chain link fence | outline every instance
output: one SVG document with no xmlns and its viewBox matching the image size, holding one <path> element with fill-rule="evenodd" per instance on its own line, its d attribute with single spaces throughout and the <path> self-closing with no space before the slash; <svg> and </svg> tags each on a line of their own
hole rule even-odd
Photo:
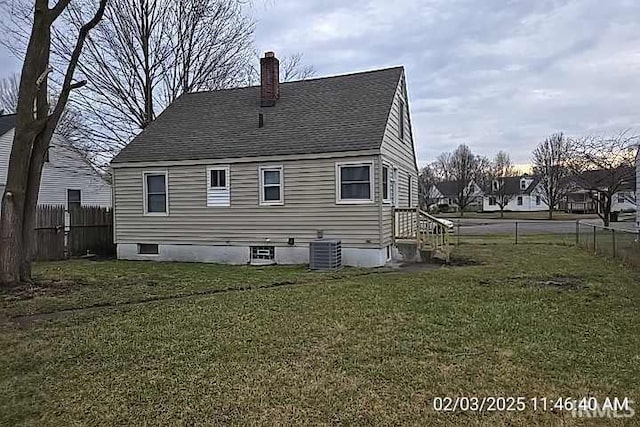
<svg viewBox="0 0 640 427">
<path fill-rule="evenodd" d="M 473 244 L 502 244 L 506 243 L 519 244 L 553 244 L 577 246 L 596 254 L 621 260 L 640 269 L 640 233 L 629 228 L 605 227 L 585 221 L 516 220 L 499 220 L 487 221 L 475 220 L 453 220 L 455 227 L 455 235 L 453 241 L 456 245 Z"/>
<path fill-rule="evenodd" d="M 581 247 L 596 254 L 622 260 L 622 261 L 640 269 L 640 233 L 630 230 L 611 227 L 605 227 L 594 224 L 578 222 L 576 226 L 576 244 Z"/>
</svg>

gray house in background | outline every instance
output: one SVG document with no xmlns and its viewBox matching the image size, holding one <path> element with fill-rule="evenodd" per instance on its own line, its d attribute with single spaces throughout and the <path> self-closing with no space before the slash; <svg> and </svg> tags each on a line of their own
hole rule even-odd
<svg viewBox="0 0 640 427">
<path fill-rule="evenodd" d="M 321 236 L 342 241 L 343 264 L 357 266 L 382 266 L 398 252 L 393 249 L 393 207 L 416 207 L 418 202 L 417 167 L 409 112 L 404 68 L 400 67 L 279 84 L 279 62 L 269 51 L 261 61 L 261 86 L 184 94 L 112 160 L 115 204 L 114 231 L 119 259 L 174 260 L 231 263 L 308 263 L 309 243 Z"/>
<path fill-rule="evenodd" d="M 41 205 L 63 205 L 67 207 L 77 205 L 111 207 L 112 193 L 110 184 L 106 181 L 89 165 L 85 162 L 81 154 L 75 149 L 60 135 L 54 135 L 42 173 L 38 202 Z M 9 160 L 13 141 L 16 115 L 0 115 L 0 195 L 3 194 L 7 178 Z"/>
</svg>

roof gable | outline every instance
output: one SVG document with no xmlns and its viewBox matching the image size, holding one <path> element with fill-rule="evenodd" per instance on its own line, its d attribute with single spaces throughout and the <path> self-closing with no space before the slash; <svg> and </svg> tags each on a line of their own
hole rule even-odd
<svg viewBox="0 0 640 427">
<path fill-rule="evenodd" d="M 180 97 L 113 159 L 112 163 L 151 161 L 171 161 L 320 153 L 379 149 L 381 144 L 396 89 L 403 71 L 402 67 L 338 76 L 280 84 L 280 98 L 274 107 L 259 107 L 260 86 L 186 94 Z M 264 114 L 264 127 L 258 127 L 258 113 Z"/>
</svg>

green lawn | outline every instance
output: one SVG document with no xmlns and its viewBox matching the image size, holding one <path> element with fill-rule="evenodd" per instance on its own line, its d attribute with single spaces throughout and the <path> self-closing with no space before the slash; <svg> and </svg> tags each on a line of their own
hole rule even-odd
<svg viewBox="0 0 640 427">
<path fill-rule="evenodd" d="M 627 397 L 640 402 L 640 276 L 618 264 L 563 245 L 462 245 L 455 256 L 476 265 L 421 271 L 370 274 L 352 269 L 329 277 L 297 267 L 262 268 L 109 262 L 73 262 L 38 265 L 40 279 L 79 281 L 62 294 L 35 297 L 30 305 L 5 297 L 2 309 L 6 318 L 0 324 L 0 425 L 230 424 L 235 425 L 269 424 L 426 425 L 492 426 L 497 425 L 623 425 L 630 420 L 577 419 L 566 413 L 436 413 L 431 406 L 436 396 Z M 95 301 L 139 301 L 144 280 L 153 282 L 154 295 L 188 294 L 245 282 L 251 289 L 69 312 L 46 318 L 9 318 L 15 314 L 95 305 L 90 293 L 99 292 Z M 289 285 L 265 288 L 276 281 L 289 281 Z"/>
</svg>

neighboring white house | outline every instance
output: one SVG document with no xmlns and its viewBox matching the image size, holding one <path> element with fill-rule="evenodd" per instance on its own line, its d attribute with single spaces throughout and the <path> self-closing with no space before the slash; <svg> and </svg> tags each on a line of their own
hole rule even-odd
<svg viewBox="0 0 640 427">
<path fill-rule="evenodd" d="M 43 169 L 38 201 L 39 205 L 63 205 L 67 207 L 75 205 L 96 206 L 110 207 L 112 197 L 111 186 L 88 165 L 84 161 L 79 153 L 69 146 L 62 137 L 55 135 L 50 146 L 47 160 Z M 3 194 L 7 178 L 8 165 L 14 133 L 15 115 L 1 115 L 0 120 L 0 194 Z"/>
<path fill-rule="evenodd" d="M 398 254 L 394 249 L 394 207 L 415 208 L 418 202 L 418 176 L 404 69 L 400 67 L 285 83 L 279 83 L 279 62 L 271 51 L 261 58 L 261 86 L 183 94 L 113 159 L 114 229 L 119 259 L 195 261 L 243 264 L 271 262 L 293 264 L 309 262 L 309 244 L 320 237 L 341 240 L 343 265 L 380 266 Z"/>
<path fill-rule="evenodd" d="M 541 197 L 540 182 L 536 176 L 522 175 L 524 176 L 509 177 L 501 178 L 500 182 L 493 180 L 491 189 L 485 189 L 482 210 L 490 212 L 501 210 L 500 205 L 500 198 L 507 202 L 504 206 L 504 211 L 519 211 L 523 212 L 542 211 L 548 210 L 548 207 Z M 500 188 L 501 184 L 504 187 Z"/>
<path fill-rule="evenodd" d="M 457 202 L 459 185 L 457 181 L 443 181 L 432 185 L 428 192 L 427 197 L 429 204 L 428 208 L 433 209 L 439 207 L 447 206 L 449 208 L 457 211 L 459 207 Z M 470 181 L 465 188 L 465 194 L 468 194 L 469 202 L 465 210 L 479 210 L 481 206 L 483 193 L 481 188 L 473 181 Z"/>
</svg>

